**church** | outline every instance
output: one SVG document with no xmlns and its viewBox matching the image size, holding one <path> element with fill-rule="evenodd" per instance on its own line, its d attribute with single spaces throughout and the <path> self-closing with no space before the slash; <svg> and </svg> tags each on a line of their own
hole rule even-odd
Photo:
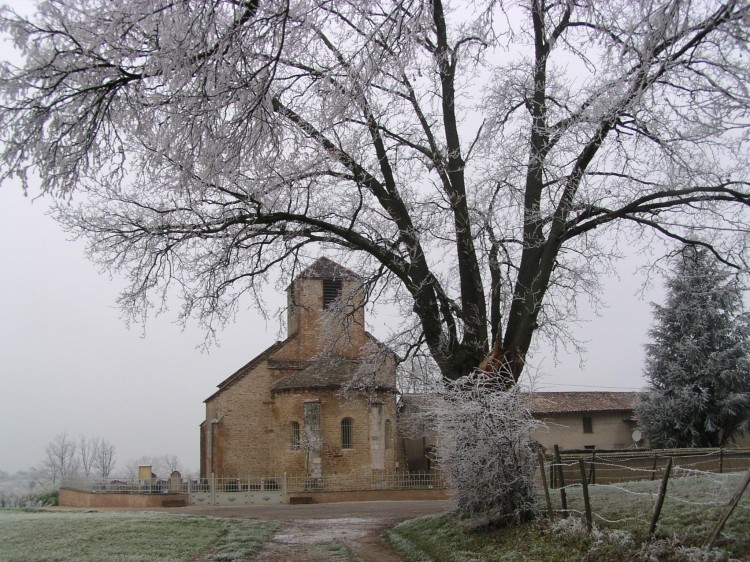
<svg viewBox="0 0 750 562">
<path fill-rule="evenodd" d="M 287 337 L 266 349 L 220 383 L 217 391 L 205 400 L 206 417 L 200 426 L 201 477 L 225 478 L 286 475 L 316 479 L 335 474 L 368 476 L 404 470 L 403 447 L 397 447 L 396 430 L 397 397 L 396 390 L 396 356 L 365 329 L 365 299 L 361 279 L 355 273 L 322 256 L 298 275 L 287 288 Z"/>
</svg>

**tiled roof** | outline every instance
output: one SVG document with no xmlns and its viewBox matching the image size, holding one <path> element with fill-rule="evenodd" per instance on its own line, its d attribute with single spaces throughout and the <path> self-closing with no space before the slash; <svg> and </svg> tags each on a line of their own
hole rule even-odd
<svg viewBox="0 0 750 562">
<path fill-rule="evenodd" d="M 388 370 L 377 364 L 372 365 L 356 360 L 331 356 L 322 358 L 312 362 L 305 368 L 280 381 L 273 387 L 272 392 L 299 389 L 339 388 L 349 383 L 356 376 L 355 386 L 360 382 L 369 389 L 395 390 L 395 380 L 389 380 Z"/>
<path fill-rule="evenodd" d="M 632 411 L 639 392 L 608 392 L 583 391 L 579 392 L 532 392 L 532 414 L 555 414 L 616 411 Z M 424 394 L 407 394 L 402 396 L 402 405 L 418 409 L 422 407 L 429 396 Z"/>
<path fill-rule="evenodd" d="M 358 279 L 359 276 L 350 270 L 331 260 L 325 257 L 320 257 L 300 274 L 297 278 L 318 279 Z"/>
<path fill-rule="evenodd" d="M 612 411 L 631 411 L 634 407 L 638 392 L 536 392 L 532 394 L 532 414 L 553 414 Z"/>
</svg>

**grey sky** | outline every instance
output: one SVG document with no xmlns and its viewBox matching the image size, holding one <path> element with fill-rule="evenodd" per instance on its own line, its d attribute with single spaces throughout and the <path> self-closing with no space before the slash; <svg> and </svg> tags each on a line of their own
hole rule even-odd
<svg viewBox="0 0 750 562">
<path fill-rule="evenodd" d="M 45 214 L 46 201 L 24 198 L 19 187 L 5 184 L 0 190 L 0 261 L 3 265 L 0 294 L 0 427 L 0 470 L 15 471 L 40 463 L 47 443 L 60 431 L 104 437 L 116 445 L 118 466 L 143 455 L 177 454 L 187 469 L 198 469 L 198 427 L 203 415 L 203 400 L 214 391 L 215 385 L 279 337 L 276 318 L 266 320 L 250 309 L 221 335 L 221 346 L 205 354 L 196 349 L 203 335 L 195 325 L 182 332 L 173 312 L 147 323 L 144 338 L 140 327 L 126 328 L 115 303 L 121 283 L 101 274 L 84 256 L 82 243 L 68 241 L 58 225 Z M 583 310 L 584 321 L 575 330 L 578 337 L 589 342 L 586 368 L 580 369 L 576 355 L 563 355 L 558 366 L 553 364 L 551 351 L 541 352 L 531 361 L 540 362 L 535 385 L 539 390 L 629 389 L 642 387 L 642 345 L 651 320 L 648 303 L 635 296 L 641 280 L 631 276 L 631 264 L 625 264 L 621 280 L 609 279 L 603 299 L 610 305 L 599 319 Z"/>
</svg>

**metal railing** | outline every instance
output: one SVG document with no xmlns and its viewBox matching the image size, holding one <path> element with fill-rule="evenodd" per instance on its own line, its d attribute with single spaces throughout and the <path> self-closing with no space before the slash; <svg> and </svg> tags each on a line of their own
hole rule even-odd
<svg viewBox="0 0 750 562">
<path fill-rule="evenodd" d="M 126 478 L 97 478 L 76 476 L 72 477 L 62 477 L 60 487 L 90 493 L 134 493 L 147 494 L 187 492 L 189 482 L 183 478 L 178 484 L 167 479 L 147 479 L 143 480 Z"/>
<path fill-rule="evenodd" d="M 320 478 L 300 477 L 287 477 L 287 489 L 289 493 L 324 491 L 337 491 L 395 490 L 439 489 L 447 487 L 440 473 L 435 472 L 425 473 L 418 473 L 400 472 L 398 473 L 361 473 L 324 475 Z"/>
<path fill-rule="evenodd" d="M 189 481 L 189 492 L 207 492 L 213 490 L 217 492 L 243 492 L 266 491 L 278 491 L 283 490 L 284 482 L 284 477 L 272 476 L 247 476 L 243 477 L 217 478 L 211 478 L 193 479 Z"/>
</svg>

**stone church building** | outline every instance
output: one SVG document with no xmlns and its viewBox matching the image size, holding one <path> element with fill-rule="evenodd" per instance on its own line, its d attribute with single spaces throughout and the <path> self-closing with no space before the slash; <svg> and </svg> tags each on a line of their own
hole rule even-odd
<svg viewBox="0 0 750 562">
<path fill-rule="evenodd" d="M 320 258 L 296 277 L 287 290 L 287 338 L 269 347 L 219 384 L 216 392 L 205 400 L 206 418 L 200 427 L 201 477 L 232 478 L 250 476 L 278 476 L 286 472 L 289 476 L 317 478 L 333 474 L 373 475 L 404 469 L 403 447 L 396 447 L 396 358 L 386 347 L 365 330 L 364 299 L 361 280 L 355 273 L 326 258 Z"/>
</svg>

